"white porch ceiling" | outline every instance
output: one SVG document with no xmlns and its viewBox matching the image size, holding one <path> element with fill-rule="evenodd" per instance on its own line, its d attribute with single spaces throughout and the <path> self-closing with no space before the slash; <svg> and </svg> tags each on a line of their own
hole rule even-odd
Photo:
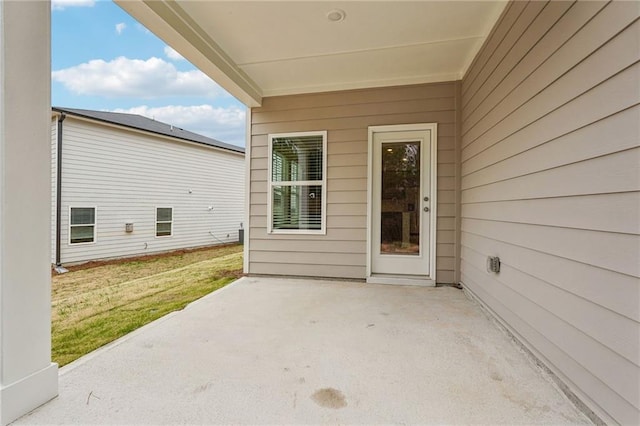
<svg viewBox="0 0 640 426">
<path fill-rule="evenodd" d="M 505 6 L 506 0 L 492 1 L 246 1 L 115 0 L 121 7 L 244 103 L 250 106 L 260 105 L 262 97 L 303 93 L 456 80 L 462 77 Z M 326 15 L 334 9 L 344 10 L 346 17 L 340 22 L 331 22 Z"/>
</svg>

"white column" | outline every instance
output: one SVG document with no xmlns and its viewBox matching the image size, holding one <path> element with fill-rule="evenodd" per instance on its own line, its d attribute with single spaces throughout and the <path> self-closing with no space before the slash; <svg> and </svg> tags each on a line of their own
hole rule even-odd
<svg viewBox="0 0 640 426">
<path fill-rule="evenodd" d="M 51 330 L 50 229 L 51 212 L 50 171 L 50 82 L 51 75 L 50 44 L 50 1 L 0 1 L 0 302 L 0 424 L 5 425 L 56 396 L 58 383 L 57 365 L 51 362 Z"/>
</svg>

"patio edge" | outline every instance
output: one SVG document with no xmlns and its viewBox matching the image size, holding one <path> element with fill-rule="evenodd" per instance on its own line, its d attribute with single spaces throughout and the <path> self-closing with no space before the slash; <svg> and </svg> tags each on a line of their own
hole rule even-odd
<svg viewBox="0 0 640 426">
<path fill-rule="evenodd" d="M 246 277 L 241 277 L 223 286 L 189 303 L 182 309 L 170 312 L 163 316 L 136 329 L 115 340 L 112 341 L 86 354 L 64 366 L 59 369 L 59 377 L 81 366 L 92 359 L 113 348 L 129 340 L 151 328 L 155 327 L 195 305 L 200 303 L 218 293 L 243 280 Z"/>
<path fill-rule="evenodd" d="M 597 414 L 552 370 L 547 365 L 524 341 L 501 320 L 499 316 L 474 293 L 464 283 L 460 283 L 464 293 L 469 299 L 478 304 L 483 312 L 500 330 L 506 334 L 529 359 L 532 363 L 536 365 L 541 371 L 569 400 L 576 408 L 597 426 L 605 426 L 610 423 L 606 422 Z"/>
</svg>

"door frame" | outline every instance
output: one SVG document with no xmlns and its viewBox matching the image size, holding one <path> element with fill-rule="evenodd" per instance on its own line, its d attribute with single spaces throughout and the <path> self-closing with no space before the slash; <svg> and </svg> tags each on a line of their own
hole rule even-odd
<svg viewBox="0 0 640 426">
<path fill-rule="evenodd" d="M 368 161 L 367 184 L 367 237 L 366 260 L 366 279 L 368 283 L 393 284 L 405 285 L 409 284 L 435 286 L 436 282 L 436 243 L 437 207 L 437 123 L 419 123 L 415 124 L 368 126 Z M 430 218 L 429 241 L 430 254 L 429 259 L 429 272 L 427 276 L 418 276 L 412 275 L 400 276 L 396 275 L 390 276 L 372 275 L 372 261 L 373 247 L 372 249 L 373 195 L 372 191 L 373 183 L 373 142 L 375 133 L 397 132 L 404 131 L 424 131 L 431 130 L 430 173 L 431 214 Z"/>
</svg>

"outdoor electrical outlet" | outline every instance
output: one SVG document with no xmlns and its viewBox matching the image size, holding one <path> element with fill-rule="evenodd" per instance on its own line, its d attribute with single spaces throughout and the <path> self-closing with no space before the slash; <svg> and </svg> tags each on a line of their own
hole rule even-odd
<svg viewBox="0 0 640 426">
<path fill-rule="evenodd" d="M 500 264 L 501 266 L 500 258 L 496 256 L 489 256 L 487 259 L 487 270 L 488 272 L 499 273 L 500 271 Z"/>
</svg>

